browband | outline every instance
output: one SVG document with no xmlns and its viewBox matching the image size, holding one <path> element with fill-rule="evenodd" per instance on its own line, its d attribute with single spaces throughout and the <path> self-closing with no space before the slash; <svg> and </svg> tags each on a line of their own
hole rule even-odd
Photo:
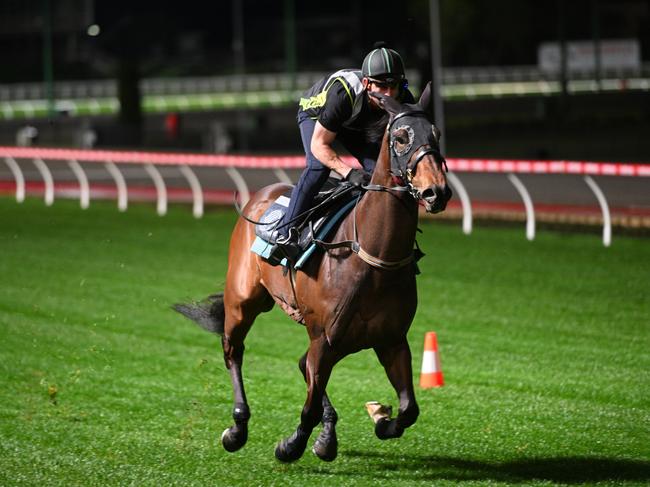
<svg viewBox="0 0 650 487">
<path fill-rule="evenodd" d="M 388 126 L 388 130 L 390 130 L 393 124 L 399 119 L 405 116 L 424 116 L 429 121 L 429 117 L 427 112 L 423 110 L 414 110 L 412 111 L 406 111 L 398 113 L 389 123 Z"/>
</svg>

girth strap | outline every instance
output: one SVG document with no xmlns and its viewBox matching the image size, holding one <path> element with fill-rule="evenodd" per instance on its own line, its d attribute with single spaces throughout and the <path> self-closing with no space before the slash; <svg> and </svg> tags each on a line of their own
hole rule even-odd
<svg viewBox="0 0 650 487">
<path fill-rule="evenodd" d="M 414 260 L 414 253 L 407 257 L 398 261 L 387 261 L 373 256 L 364 250 L 357 241 L 349 240 L 333 243 L 329 243 L 318 239 L 314 239 L 314 243 L 326 250 L 347 247 L 355 253 L 365 262 L 371 266 L 385 270 L 395 270 L 403 267 L 413 262 Z"/>
<path fill-rule="evenodd" d="M 356 215 L 357 206 L 355 206 L 353 212 L 353 225 L 354 239 L 331 243 L 317 239 L 312 235 L 312 239 L 315 244 L 326 250 L 346 247 L 353 251 L 366 263 L 374 267 L 385 270 L 395 270 L 403 267 L 415 261 L 415 250 L 407 257 L 398 261 L 386 261 L 373 256 L 360 247 L 357 236 Z M 380 191 L 408 191 L 408 189 L 403 187 L 398 187 L 390 188 L 379 185 L 370 184 L 362 187 L 367 190 Z"/>
<path fill-rule="evenodd" d="M 413 254 L 412 254 L 406 258 L 399 261 L 386 261 L 375 257 L 369 254 L 357 245 L 358 249 L 356 252 L 359 257 L 365 262 L 374 267 L 386 270 L 395 270 L 403 267 L 413 262 L 414 258 Z"/>
</svg>

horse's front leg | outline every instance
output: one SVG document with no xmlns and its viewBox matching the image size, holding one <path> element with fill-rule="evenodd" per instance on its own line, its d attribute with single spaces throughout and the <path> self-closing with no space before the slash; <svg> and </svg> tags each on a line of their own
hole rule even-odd
<svg viewBox="0 0 650 487">
<path fill-rule="evenodd" d="M 307 398 L 302 411 L 300 423 L 293 435 L 281 441 L 276 447 L 275 454 L 277 459 L 283 462 L 290 462 L 299 459 L 305 451 L 308 440 L 313 430 L 323 418 L 323 399 L 332 368 L 335 363 L 334 354 L 324 335 L 312 340 L 307 354 L 306 365 Z"/>
<path fill-rule="evenodd" d="M 338 444 L 336 430 L 335 428 L 338 418 L 336 411 L 330 401 L 326 392 L 324 392 L 322 400 L 323 411 L 322 418 L 322 423 L 323 427 L 311 450 L 322 460 L 327 461 L 333 461 L 337 455 L 337 448 Z M 306 382 L 307 380 L 307 369 L 306 365 L 307 359 L 307 351 L 299 361 L 299 367 Z"/>
<path fill-rule="evenodd" d="M 400 407 L 397 417 L 393 420 L 387 417 L 377 420 L 375 427 L 375 433 L 379 439 L 399 438 L 404 430 L 416 422 L 419 412 L 419 408 L 416 402 L 414 391 L 412 373 L 411 352 L 407 341 L 405 337 L 399 344 L 388 347 L 375 348 L 376 353 L 385 370 L 390 381 L 398 395 Z"/>
</svg>

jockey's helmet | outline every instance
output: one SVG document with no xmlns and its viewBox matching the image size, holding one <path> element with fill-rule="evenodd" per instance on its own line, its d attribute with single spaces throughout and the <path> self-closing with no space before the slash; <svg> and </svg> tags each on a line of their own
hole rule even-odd
<svg viewBox="0 0 650 487">
<path fill-rule="evenodd" d="M 362 65 L 362 75 L 367 78 L 380 79 L 389 79 L 397 81 L 402 81 L 405 77 L 404 65 L 401 56 L 395 50 L 384 47 L 379 47 L 374 49 L 366 55 Z"/>
</svg>

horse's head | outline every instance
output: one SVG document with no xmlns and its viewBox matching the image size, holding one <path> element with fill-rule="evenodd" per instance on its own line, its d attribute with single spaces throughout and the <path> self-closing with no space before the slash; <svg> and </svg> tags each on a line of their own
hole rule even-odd
<svg viewBox="0 0 650 487">
<path fill-rule="evenodd" d="M 432 116 L 430 112 L 431 102 L 431 85 L 429 82 L 417 104 L 402 104 L 390 97 L 372 94 L 380 100 L 380 104 L 390 115 L 388 130 L 391 162 L 391 173 L 407 187 L 416 200 L 423 200 L 427 212 L 436 213 L 443 211 L 452 194 L 447 182 L 445 173 L 447 169 L 446 162 L 439 149 L 440 131 L 431 123 Z"/>
</svg>

